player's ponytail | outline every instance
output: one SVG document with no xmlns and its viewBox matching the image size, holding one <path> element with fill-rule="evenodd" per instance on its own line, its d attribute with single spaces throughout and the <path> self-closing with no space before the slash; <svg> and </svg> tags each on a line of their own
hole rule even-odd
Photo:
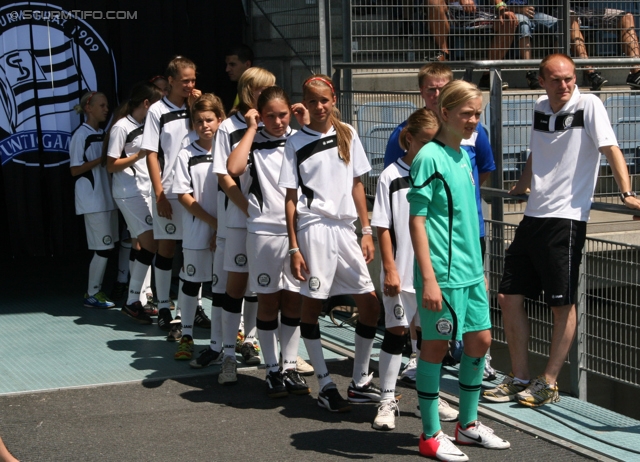
<svg viewBox="0 0 640 462">
<path fill-rule="evenodd" d="M 352 136 L 352 132 L 349 126 L 341 122 L 339 110 L 334 106 L 329 117 L 332 124 L 336 132 L 339 157 L 348 165 L 350 161 L 350 155 Z M 311 86 L 319 86 L 328 87 L 334 97 L 336 96 L 333 84 L 329 76 L 321 74 L 316 74 L 304 81 L 302 90 L 304 95 L 307 88 Z"/>
</svg>

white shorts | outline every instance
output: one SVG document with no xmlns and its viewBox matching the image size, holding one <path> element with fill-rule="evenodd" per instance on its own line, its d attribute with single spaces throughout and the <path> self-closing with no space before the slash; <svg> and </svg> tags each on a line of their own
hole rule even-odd
<svg viewBox="0 0 640 462">
<path fill-rule="evenodd" d="M 108 250 L 114 248 L 114 243 L 119 240 L 118 229 L 118 219 L 117 210 L 103 212 L 99 212 L 84 214 L 84 217 L 88 247 L 91 250 Z"/>
<path fill-rule="evenodd" d="M 218 237 L 216 239 L 216 249 L 214 254 L 213 265 L 212 283 L 211 290 L 213 293 L 220 294 L 225 294 L 228 276 L 228 272 L 224 270 L 224 258 L 226 239 Z"/>
<path fill-rule="evenodd" d="M 402 291 L 397 295 L 392 297 L 384 296 L 382 298 L 385 311 L 385 328 L 402 327 L 407 327 L 415 317 L 415 325 L 420 328 L 420 317 L 416 316 L 417 312 L 417 300 L 414 292 Z"/>
<path fill-rule="evenodd" d="M 224 264 L 223 268 L 227 271 L 230 271 L 238 273 L 248 273 L 249 269 L 248 267 L 247 250 L 246 246 L 247 232 L 247 228 L 227 228 L 226 232 L 226 236 Z"/>
<path fill-rule="evenodd" d="M 182 215 L 186 212 L 183 206 L 179 203 L 178 199 L 168 199 L 172 208 L 172 220 L 158 216 L 155 194 L 152 198 L 153 226 L 154 238 L 157 240 L 181 240 L 183 232 L 182 219 Z"/>
<path fill-rule="evenodd" d="M 180 274 L 180 278 L 186 281 L 200 283 L 212 281 L 214 253 L 208 249 L 195 250 L 183 248 L 183 265 Z"/>
<path fill-rule="evenodd" d="M 152 204 L 152 200 L 150 196 L 134 196 L 134 197 L 123 199 L 114 199 L 124 218 L 128 229 L 132 237 L 136 238 L 141 234 L 153 229 L 153 219 L 151 210 Z"/>
<path fill-rule="evenodd" d="M 316 299 L 325 299 L 333 295 L 348 294 L 360 294 L 369 293 L 375 290 L 359 244 L 355 233 L 349 226 L 332 224 L 315 223 L 298 231 L 297 236 L 300 249 L 305 259 L 309 273 L 306 277 L 307 281 L 301 282 L 300 293 L 305 296 Z"/>
<path fill-rule="evenodd" d="M 300 292 L 300 282 L 295 279 L 291 273 L 290 258 L 288 254 L 289 244 L 288 236 L 274 235 L 263 235 L 248 233 L 246 244 L 249 261 L 249 290 L 259 294 L 269 294 L 284 290 L 295 292 Z"/>
</svg>

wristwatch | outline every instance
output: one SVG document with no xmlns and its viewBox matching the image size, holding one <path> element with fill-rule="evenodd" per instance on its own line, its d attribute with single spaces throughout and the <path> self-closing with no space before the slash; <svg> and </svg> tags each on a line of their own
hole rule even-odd
<svg viewBox="0 0 640 462">
<path fill-rule="evenodd" d="M 627 191 L 629 192 L 624 192 L 620 194 L 620 197 L 623 203 L 625 202 L 625 198 L 630 197 L 636 197 L 636 193 L 633 191 Z"/>
</svg>

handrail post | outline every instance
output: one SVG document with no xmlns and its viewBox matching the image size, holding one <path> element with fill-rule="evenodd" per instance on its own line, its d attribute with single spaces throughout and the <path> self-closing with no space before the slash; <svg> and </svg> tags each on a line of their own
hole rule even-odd
<svg viewBox="0 0 640 462">
<path fill-rule="evenodd" d="M 582 263 L 579 268 L 576 310 L 576 333 L 574 341 L 569 354 L 570 368 L 570 382 L 571 394 L 584 401 L 587 401 L 587 374 L 584 369 L 585 345 L 587 334 L 586 330 L 587 326 L 586 320 L 586 307 L 587 295 L 586 291 L 587 285 L 586 281 L 588 261 L 587 244 L 585 244 L 582 253 Z"/>
<path fill-rule="evenodd" d="M 331 39 L 331 17 L 330 0 L 319 0 L 318 3 L 319 30 L 320 52 L 320 72 L 326 75 L 331 75 L 332 62 Z"/>
</svg>

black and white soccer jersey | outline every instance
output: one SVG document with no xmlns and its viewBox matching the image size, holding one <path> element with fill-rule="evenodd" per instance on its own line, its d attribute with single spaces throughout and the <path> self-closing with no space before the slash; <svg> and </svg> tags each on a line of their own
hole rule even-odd
<svg viewBox="0 0 640 462">
<path fill-rule="evenodd" d="M 531 191 L 524 214 L 533 217 L 551 217 L 587 221 L 589 216 L 591 200 L 595 187 L 600 165 L 600 147 L 618 145 L 605 108 L 598 96 L 591 94 L 581 94 L 576 86 L 570 99 L 558 112 L 554 113 L 546 95 L 537 100 L 534 110 L 533 129 L 531 135 L 532 172 Z"/>
<path fill-rule="evenodd" d="M 222 122 L 216 134 L 213 168 L 214 173 L 223 174 L 227 174 L 227 161 L 231 152 L 237 145 L 245 134 L 247 127 L 244 117 L 238 111 L 236 113 Z M 226 228 L 246 228 L 246 215 L 229 199 L 221 188 L 219 188 L 218 197 L 218 217 L 219 221 L 218 236 L 223 238 L 226 237 Z M 249 178 L 246 174 L 242 176 L 234 179 L 236 183 L 240 188 L 246 197 L 248 188 Z"/>
<path fill-rule="evenodd" d="M 179 152 L 175 166 L 175 174 L 172 192 L 176 194 L 191 194 L 201 207 L 212 216 L 217 217 L 217 204 L 216 195 L 218 188 L 217 176 L 212 171 L 212 154 L 201 147 L 198 143 L 194 142 Z M 183 225 L 182 248 L 196 250 L 208 249 L 214 231 L 208 224 L 197 218 L 187 211 L 183 211 Z"/>
<path fill-rule="evenodd" d="M 98 165 L 76 177 L 75 190 L 75 206 L 77 215 L 115 210 L 116 206 L 112 198 L 110 178 L 105 167 Z M 95 131 L 89 124 L 84 123 L 75 130 L 70 143 L 70 167 L 80 166 L 87 162 L 100 158 L 102 154 L 102 148 L 105 135 L 101 129 Z"/>
<path fill-rule="evenodd" d="M 123 170 L 113 173 L 112 180 L 112 189 L 113 197 L 117 199 L 124 199 L 139 196 L 150 196 L 151 192 L 151 184 L 145 157 L 143 158 Z M 127 158 L 133 154 L 137 153 L 141 150 L 142 136 L 144 125 L 139 123 L 130 115 L 116 122 L 110 131 L 109 143 L 107 155 L 112 158 Z"/>
<path fill-rule="evenodd" d="M 415 292 L 413 285 L 413 266 L 414 254 L 409 229 L 409 204 L 406 198 L 409 187 L 409 177 L 410 167 L 402 159 L 398 159 L 381 173 L 379 178 L 371 223 L 372 226 L 385 228 L 389 230 L 393 248 L 395 265 L 401 282 L 401 291 Z"/>
<path fill-rule="evenodd" d="M 158 160 L 161 171 L 161 177 L 163 189 L 167 198 L 175 198 L 171 193 L 176 158 L 182 146 L 182 142 L 189 132 L 189 111 L 185 105 L 178 107 L 169 101 L 166 96 L 151 106 L 146 117 L 144 128 L 141 148 L 153 152 L 157 152 Z"/>
<path fill-rule="evenodd" d="M 274 137 L 267 133 L 264 129 L 260 129 L 255 135 L 249 156 L 247 172 L 250 178 L 250 184 L 248 192 L 248 211 L 247 228 L 248 232 L 256 234 L 281 235 L 287 235 L 285 213 L 285 199 L 286 189 L 278 185 L 284 154 L 284 147 L 287 139 L 296 132 L 289 127 L 286 134 L 281 137 Z"/>
<path fill-rule="evenodd" d="M 338 152 L 336 132 L 333 126 L 327 133 L 316 132 L 305 126 L 287 140 L 279 183 L 284 188 L 301 190 L 297 204 L 298 230 L 312 223 L 338 221 L 351 224 L 357 219 L 357 213 L 352 194 L 354 178 L 362 175 L 371 169 L 362 145 L 353 127 L 349 126 L 352 133 L 350 152 L 350 160 L 348 164 L 341 159 Z"/>
</svg>

